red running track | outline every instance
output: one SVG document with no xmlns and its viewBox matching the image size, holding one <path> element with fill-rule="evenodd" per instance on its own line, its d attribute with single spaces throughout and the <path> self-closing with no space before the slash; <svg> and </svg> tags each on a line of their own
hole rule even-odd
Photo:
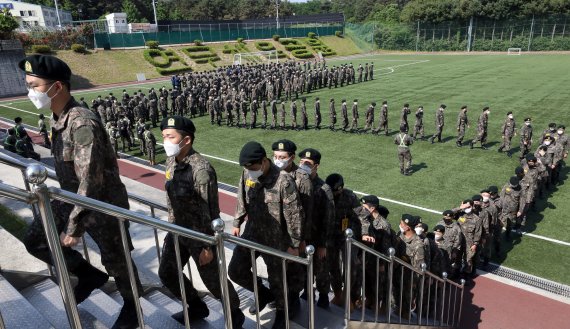
<svg viewBox="0 0 570 329">
<path fill-rule="evenodd" d="M 459 329 L 570 329 L 570 305 L 541 295 L 500 282 L 484 276 L 477 276 L 465 289 L 463 317 Z M 164 191 L 165 174 L 125 160 L 118 159 L 121 175 L 157 189 Z M 220 191 L 219 195 L 221 212 L 233 216 L 237 200 L 233 195 Z M 28 131 L 30 135 L 38 135 L 33 132 Z M 33 140 L 37 140 L 37 136 L 33 136 Z"/>
</svg>

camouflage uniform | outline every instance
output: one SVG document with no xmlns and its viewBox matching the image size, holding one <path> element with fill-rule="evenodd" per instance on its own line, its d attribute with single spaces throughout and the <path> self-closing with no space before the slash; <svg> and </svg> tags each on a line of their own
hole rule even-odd
<svg viewBox="0 0 570 329">
<path fill-rule="evenodd" d="M 449 255 L 448 270 L 451 271 L 450 276 L 456 275 L 460 268 L 463 250 L 463 234 L 460 226 L 458 222 L 451 220 L 447 224 L 445 220 L 441 220 L 435 225 L 441 225 L 445 227 L 445 232 L 443 238 L 446 242 L 448 246 L 449 250 Z"/>
<path fill-rule="evenodd" d="M 331 100 L 329 106 L 329 116 L 330 124 L 329 128 L 334 131 L 335 130 L 335 126 L 337 122 L 336 115 L 335 104 L 334 100 Z"/>
<path fill-rule="evenodd" d="M 156 139 L 154 135 L 151 130 L 145 130 L 145 131 L 143 135 L 143 139 L 145 140 L 146 148 L 146 152 L 151 163 L 155 163 L 156 145 Z"/>
<path fill-rule="evenodd" d="M 342 123 L 342 129 L 345 130 L 348 128 L 348 112 L 346 102 L 343 102 L 341 107 Z"/>
<path fill-rule="evenodd" d="M 528 126 L 525 124 L 521 127 L 520 132 L 520 157 L 521 159 L 525 157 L 527 153 L 529 153 L 531 149 L 532 141 L 532 136 L 533 130 L 532 125 L 528 125 Z"/>
<path fill-rule="evenodd" d="M 387 104 L 383 104 L 380 113 L 380 117 L 378 127 L 375 131 L 375 133 L 379 133 L 382 129 L 384 130 L 386 137 L 388 134 L 388 106 Z"/>
<path fill-rule="evenodd" d="M 504 150 L 508 152 L 510 151 L 511 147 L 511 141 L 514 135 L 516 135 L 515 128 L 516 130 L 516 124 L 514 119 L 508 118 L 507 118 L 504 123 L 501 129 L 502 142 L 499 148 L 499 152 Z"/>
<path fill-rule="evenodd" d="M 471 145 L 476 144 L 474 143 L 480 142 L 482 148 L 485 148 L 484 144 L 486 143 L 487 139 L 488 116 L 487 112 L 483 111 L 478 120 L 477 127 L 477 137 L 473 140 L 471 141 Z"/>
<path fill-rule="evenodd" d="M 374 106 L 372 105 L 370 105 L 367 110 L 366 113 L 366 123 L 364 128 L 363 131 L 367 131 L 373 127 L 374 119 Z"/>
<path fill-rule="evenodd" d="M 517 218 L 517 214 L 521 206 L 521 188 L 512 188 L 508 182 L 502 189 L 501 194 L 500 192 L 501 206 L 502 210 L 500 219 L 502 225 L 506 230 L 508 237 L 513 224 L 516 223 Z"/>
<path fill-rule="evenodd" d="M 354 102 L 352 108 L 352 118 L 351 131 L 355 131 L 354 130 L 358 131 L 358 117 L 359 119 L 358 106 L 356 102 Z"/>
<path fill-rule="evenodd" d="M 233 223 L 234 227 L 240 227 L 247 215 L 248 219 L 241 237 L 285 252 L 289 247 L 298 248 L 302 238 L 303 212 L 299 193 L 296 188 L 294 179 L 288 174 L 271 164 L 269 172 L 257 181 L 250 180 L 244 171 L 240 179 L 237 198 L 236 215 Z M 249 249 L 237 245 L 230 262 L 228 272 L 231 279 L 239 285 L 251 291 L 254 289 L 252 279 L 253 275 L 251 271 L 252 263 Z M 267 266 L 268 276 L 271 293 L 276 302 L 276 308 L 280 310 L 284 309 L 283 281 L 281 263 L 278 258 L 261 253 L 263 259 Z M 266 288 L 259 286 L 261 296 L 269 293 Z"/>
<path fill-rule="evenodd" d="M 411 271 L 400 265 L 396 265 L 393 276 L 394 278 L 393 293 L 396 306 L 396 314 L 401 314 L 401 318 L 408 318 L 411 304 L 414 299 L 417 292 L 416 288 L 417 284 L 416 280 L 411 281 L 409 273 Z M 421 238 L 415 234 L 409 238 L 400 234 L 399 238 L 399 242 L 396 248 L 396 255 L 416 269 L 421 270 L 421 264 L 425 262 L 425 251 L 424 244 Z M 402 282 L 402 271 L 404 271 L 404 278 Z M 402 302 L 400 306 L 399 303 L 400 299 Z M 410 297 L 410 291 L 412 291 L 412 295 Z M 403 290 L 399 290 L 401 286 Z"/>
<path fill-rule="evenodd" d="M 482 208 L 480 214 L 480 218 L 487 220 L 487 223 L 482 226 L 485 228 L 484 237 L 482 244 L 483 249 L 482 250 L 481 255 L 486 264 L 491 257 L 491 245 L 494 244 L 497 254 L 500 247 L 500 236 L 502 227 L 499 221 L 499 215 L 497 207 L 495 206 L 493 202 L 489 201 L 488 203 L 482 203 Z"/>
<path fill-rule="evenodd" d="M 409 174 L 412 161 L 412 156 L 409 147 L 413 142 L 413 139 L 406 133 L 400 133 L 395 137 L 394 144 L 398 145 L 398 156 L 400 164 L 400 172 L 403 174 Z"/>
<path fill-rule="evenodd" d="M 51 147 L 51 143 L 49 137 L 46 124 L 44 120 L 43 119 L 39 119 L 38 122 L 38 126 L 39 132 L 42 136 L 44 140 L 44 147 L 49 148 Z"/>
<path fill-rule="evenodd" d="M 178 163 L 174 157 L 167 158 L 166 165 L 166 179 L 165 188 L 167 193 L 168 213 L 168 222 L 209 235 L 214 234 L 211 224 L 212 220 L 220 217 L 218 198 L 217 176 L 214 169 L 204 157 L 193 149 Z M 197 266 L 198 271 L 203 282 L 208 289 L 217 299 L 221 299 L 221 293 L 216 251 L 213 247 L 211 251 L 214 255 L 212 261 L 205 265 L 199 266 L 199 256 L 203 249 L 211 249 L 210 245 L 195 240 L 179 237 L 181 263 L 184 268 L 192 256 Z M 173 234 L 169 232 L 165 238 L 158 273 L 162 283 L 173 294 L 178 298 L 181 298 L 180 286 Z M 192 305 L 200 302 L 198 293 L 189 279 L 183 274 L 184 285 L 189 306 L 192 312 Z M 238 308 L 240 302 L 233 285 L 228 283 L 230 302 L 232 309 Z"/>
<path fill-rule="evenodd" d="M 432 137 L 431 138 L 431 142 L 433 143 L 437 137 L 437 142 L 441 142 L 442 133 L 444 125 L 444 111 L 440 109 L 436 112 L 435 123 L 436 131 Z"/>
<path fill-rule="evenodd" d="M 291 126 L 292 124 L 292 129 L 297 129 L 297 106 L 296 101 L 292 101 L 290 105 L 291 117 L 291 122 L 292 120 Z"/>
<path fill-rule="evenodd" d="M 478 216 L 473 213 L 468 214 L 464 214 L 459 217 L 458 222 L 461 228 L 464 238 L 465 246 L 465 250 L 464 259 L 465 265 L 464 272 L 468 274 L 474 273 L 476 267 L 477 257 L 478 253 L 480 249 L 480 244 L 483 232 L 482 224 L 482 220 Z M 470 248 L 474 245 L 476 246 L 476 250 L 474 251 Z"/>
<path fill-rule="evenodd" d="M 320 106 L 320 102 L 318 99 L 315 103 L 314 107 L 315 109 L 315 129 L 320 129 L 320 126 L 322 118 L 321 113 Z"/>
<path fill-rule="evenodd" d="M 420 134 L 420 137 L 423 141 L 424 135 L 424 130 L 423 117 L 424 115 L 423 108 L 419 108 L 415 113 L 416 120 L 415 122 L 413 138 L 417 139 L 418 134 Z"/>
<path fill-rule="evenodd" d="M 59 118 L 53 117 L 50 123 L 52 130 L 52 152 L 55 162 L 55 168 L 60 186 L 64 190 L 127 209 L 129 208 L 127 191 L 120 179 L 116 158 L 108 137 L 100 120 L 89 110 L 82 107 L 71 97 Z M 57 201 L 51 201 L 58 232 L 63 232 L 72 237 L 81 237 L 86 231 L 93 239 L 101 251 L 101 261 L 110 276 L 114 277 L 119 291 L 125 301 L 133 299 L 125 257 L 123 250 L 119 225 L 124 225 L 127 233 L 129 247 L 133 249 L 128 229 L 128 222 L 122 223 L 115 217 L 88 210 L 80 206 L 74 206 Z M 41 219 L 35 219 L 29 227 L 24 238 L 24 243 L 28 252 L 45 262 L 54 265 L 46 239 Z M 79 252 L 69 247 L 62 247 L 67 267 L 73 274 L 85 260 Z M 142 293 L 142 289 L 136 267 L 133 262 L 136 284 Z"/>
<path fill-rule="evenodd" d="M 466 127 L 470 124 L 469 123 L 467 115 L 467 109 L 461 109 L 458 115 L 457 124 L 457 130 L 458 134 L 457 136 L 456 143 L 459 147 L 462 143 L 465 136 Z"/>
<path fill-rule="evenodd" d="M 301 106 L 301 113 L 302 129 L 306 130 L 308 127 L 308 118 L 306 106 L 306 102 L 304 101 L 302 101 Z"/>
<path fill-rule="evenodd" d="M 400 130 L 402 130 L 402 129 L 407 133 L 409 129 L 408 119 L 407 118 L 411 111 L 408 107 L 404 107 L 401 112 L 400 121 Z"/>
</svg>

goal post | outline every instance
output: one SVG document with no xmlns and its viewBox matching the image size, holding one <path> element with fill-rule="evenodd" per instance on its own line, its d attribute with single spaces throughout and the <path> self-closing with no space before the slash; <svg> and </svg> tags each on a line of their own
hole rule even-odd
<svg viewBox="0 0 570 329">
<path fill-rule="evenodd" d="M 270 62 L 278 63 L 279 59 L 279 55 L 276 49 L 269 51 L 250 52 L 246 53 L 238 53 L 234 54 L 234 65 L 240 65 L 244 62 L 249 61 L 247 62 L 262 63 L 272 63 Z"/>
<path fill-rule="evenodd" d="M 507 54 L 510 55 L 521 55 L 521 48 L 508 48 Z"/>
</svg>

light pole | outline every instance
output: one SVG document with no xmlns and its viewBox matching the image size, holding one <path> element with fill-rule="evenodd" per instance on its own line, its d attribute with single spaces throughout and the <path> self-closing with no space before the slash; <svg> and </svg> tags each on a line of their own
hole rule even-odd
<svg viewBox="0 0 570 329">
<path fill-rule="evenodd" d="M 158 30 L 157 14 L 156 7 L 156 1 L 158 0 L 152 0 L 152 4 L 154 13 L 154 16 L 155 24 Z"/>
<path fill-rule="evenodd" d="M 279 8 L 281 0 L 275 0 L 276 2 L 276 24 L 278 30 L 280 28 L 279 17 Z"/>
<path fill-rule="evenodd" d="M 55 1 L 55 5 L 56 13 L 58 21 L 58 26 L 60 29 L 62 25 L 61 24 L 60 16 L 58 7 L 58 3 L 57 0 L 53 0 Z"/>
</svg>

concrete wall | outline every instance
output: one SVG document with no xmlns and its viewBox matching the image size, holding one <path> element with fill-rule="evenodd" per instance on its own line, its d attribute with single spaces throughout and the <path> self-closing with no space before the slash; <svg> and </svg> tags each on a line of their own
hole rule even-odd
<svg viewBox="0 0 570 329">
<path fill-rule="evenodd" d="M 0 98 L 4 97 L 24 95 L 28 93 L 24 82 L 24 74 L 18 67 L 18 62 L 25 57 L 24 51 L 19 41 L 15 40 L 0 40 Z"/>
</svg>

